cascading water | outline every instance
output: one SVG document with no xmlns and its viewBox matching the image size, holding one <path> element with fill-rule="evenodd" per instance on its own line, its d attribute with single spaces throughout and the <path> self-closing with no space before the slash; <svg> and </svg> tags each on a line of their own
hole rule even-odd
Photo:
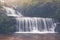
<svg viewBox="0 0 60 40">
<path fill-rule="evenodd" d="M 17 27 L 18 31 L 15 33 L 54 33 L 55 31 L 54 30 L 56 26 L 56 23 L 54 23 L 54 19 L 50 18 L 46 18 L 34 17 L 24 17 L 16 19 L 19 21 L 17 21 L 17 25 L 18 29 Z"/>
<path fill-rule="evenodd" d="M 7 7 L 3 6 L 3 8 L 6 10 L 7 14 L 6 12 L 7 16 L 11 16 L 15 17 L 17 21 L 16 20 L 17 25 L 16 23 L 17 29 L 16 27 L 17 31 L 16 33 L 54 33 L 55 31 L 54 30 L 56 26 L 56 23 L 54 23 L 54 19 L 50 18 L 46 18 L 34 17 L 25 17 L 22 15 L 20 15 L 22 14 L 12 8 Z"/>
<path fill-rule="evenodd" d="M 12 8 L 7 7 L 3 6 L 2 6 L 6 11 L 6 15 L 8 16 L 19 17 L 24 16 L 22 14 L 17 11 L 16 11 Z"/>
</svg>

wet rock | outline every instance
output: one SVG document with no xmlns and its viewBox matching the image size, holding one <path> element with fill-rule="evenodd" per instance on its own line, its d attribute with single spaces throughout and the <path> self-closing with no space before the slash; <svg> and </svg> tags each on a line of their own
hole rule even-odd
<svg viewBox="0 0 60 40">
<path fill-rule="evenodd" d="M 56 25 L 58 26 L 55 28 L 55 32 L 56 32 L 60 33 L 60 23 Z"/>
</svg>

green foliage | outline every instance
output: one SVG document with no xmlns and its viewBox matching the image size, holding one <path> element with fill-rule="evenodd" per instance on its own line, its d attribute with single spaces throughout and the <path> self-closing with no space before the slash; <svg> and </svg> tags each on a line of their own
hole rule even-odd
<svg viewBox="0 0 60 40">
<path fill-rule="evenodd" d="M 56 3 L 55 2 L 53 3 L 54 2 L 51 3 L 49 2 L 45 4 L 43 3 L 39 3 L 34 6 L 26 7 L 28 8 L 23 9 L 24 15 L 23 13 L 24 16 L 37 17 L 53 17 L 55 13 L 54 13 L 56 10 Z"/>
<path fill-rule="evenodd" d="M 44 3 L 45 2 L 40 2 L 40 0 L 34 0 L 31 2 L 32 4 L 28 6 L 26 5 L 28 4 L 24 5 L 24 8 L 22 8 L 22 11 L 20 10 L 24 16 L 37 17 L 51 17 L 56 18 L 60 18 L 60 5 L 59 7 L 60 3 L 57 2 L 59 1 L 52 0 L 52 2 L 48 2 Z"/>
<path fill-rule="evenodd" d="M 16 31 L 16 27 L 15 26 L 16 22 L 14 18 L 12 17 L 10 17 L 6 16 L 5 11 L 2 10 L 2 7 L 0 10 L 0 34 L 10 34 L 15 32 Z"/>
<path fill-rule="evenodd" d="M 56 18 L 60 18 L 60 2 L 57 6 L 56 13 L 55 11 L 55 16 Z"/>
<path fill-rule="evenodd" d="M 0 17 L 0 33 L 7 34 L 8 34 L 12 33 L 16 31 L 15 24 L 15 20 L 10 18 L 11 17 Z"/>
</svg>

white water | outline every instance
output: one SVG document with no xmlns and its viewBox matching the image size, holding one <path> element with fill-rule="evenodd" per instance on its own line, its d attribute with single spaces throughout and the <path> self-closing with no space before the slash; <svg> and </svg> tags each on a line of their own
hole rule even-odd
<svg viewBox="0 0 60 40">
<path fill-rule="evenodd" d="M 16 21 L 17 25 L 16 23 L 17 28 L 17 32 L 15 33 L 55 33 L 54 28 L 55 30 L 56 24 L 55 22 L 54 24 L 54 19 L 50 18 L 46 18 L 34 17 L 25 17 L 20 13 L 12 8 L 7 7 L 3 6 L 3 7 L 6 11 L 6 15 L 8 16 L 12 16 L 16 18 Z"/>
<path fill-rule="evenodd" d="M 17 11 L 12 8 L 7 7 L 3 6 L 3 7 L 6 11 L 6 15 L 9 16 L 18 17 L 22 17 L 23 15 Z"/>
<path fill-rule="evenodd" d="M 19 21 L 17 21 L 17 25 L 18 29 L 17 27 L 18 31 L 15 33 L 55 33 L 54 28 L 55 30 L 56 25 L 57 24 L 53 22 L 55 21 L 51 18 L 46 18 L 34 17 L 24 17 L 16 19 Z"/>
</svg>

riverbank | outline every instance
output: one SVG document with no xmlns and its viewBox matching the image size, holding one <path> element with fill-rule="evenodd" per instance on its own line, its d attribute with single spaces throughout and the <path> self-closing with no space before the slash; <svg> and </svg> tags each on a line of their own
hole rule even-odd
<svg viewBox="0 0 60 40">
<path fill-rule="evenodd" d="M 19 34 L 7 35 L 1 35 L 0 33 L 0 40 L 60 40 L 60 34 Z"/>
</svg>

